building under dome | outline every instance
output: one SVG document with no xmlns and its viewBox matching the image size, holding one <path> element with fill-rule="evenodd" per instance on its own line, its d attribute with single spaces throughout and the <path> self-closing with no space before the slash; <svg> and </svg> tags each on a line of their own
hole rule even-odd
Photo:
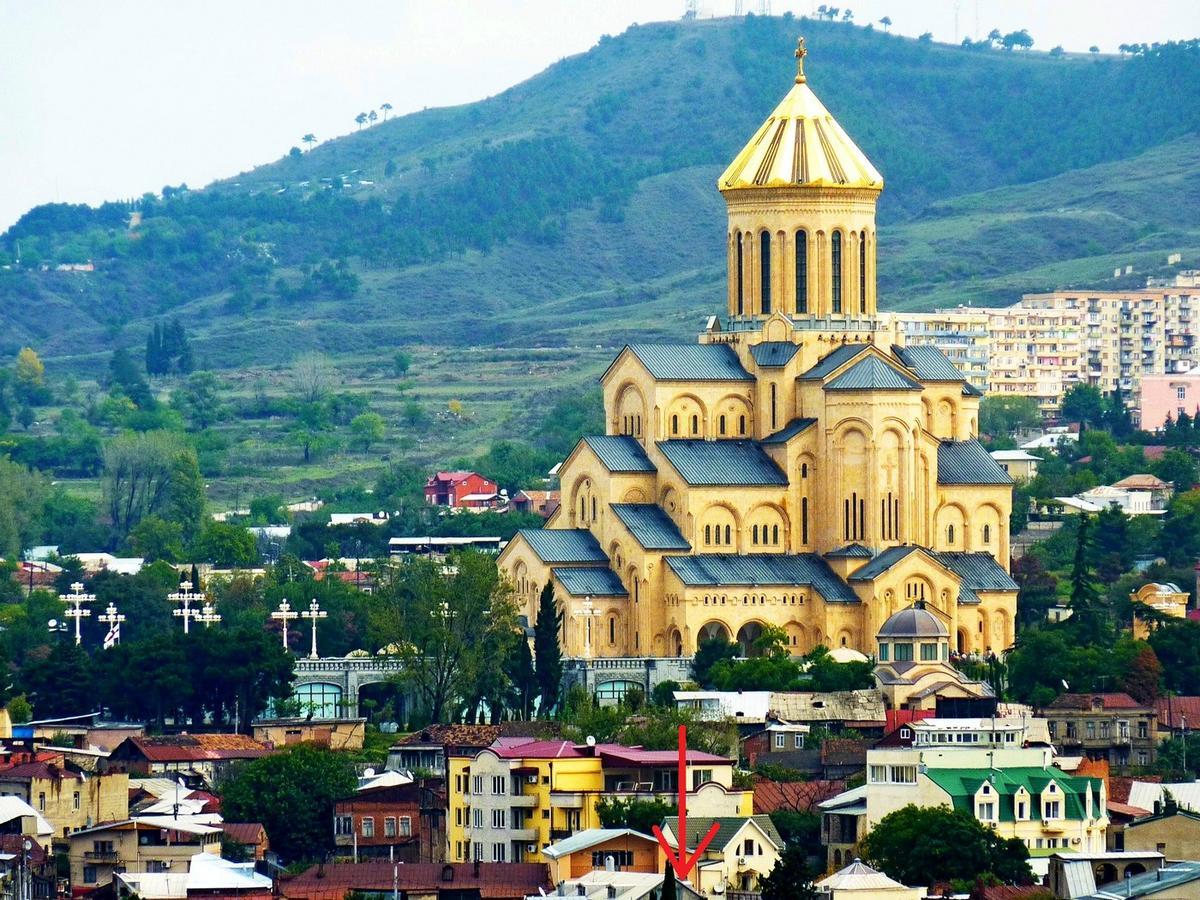
<svg viewBox="0 0 1200 900">
<path fill-rule="evenodd" d="M 727 207 L 727 309 L 712 319 L 697 343 L 627 345 L 601 377 L 607 433 L 583 438 L 560 467 L 562 505 L 541 530 L 519 532 L 498 558 L 531 622 L 544 584 L 551 583 L 564 615 L 564 653 L 588 670 L 660 672 L 692 655 L 703 637 L 722 635 L 752 653 L 754 639 L 767 624 L 784 628 L 794 654 L 822 645 L 875 654 L 876 636 L 892 615 L 921 601 L 946 630 L 938 652 L 1001 652 L 1012 643 L 1017 586 L 1008 574 L 1011 479 L 977 441 L 979 394 L 941 352 L 930 346 L 905 347 L 902 334 L 877 312 L 875 207 L 884 179 L 814 94 L 804 73 L 802 45 L 793 87 L 717 181 Z"/>
<path fill-rule="evenodd" d="M 896 612 L 885 621 L 878 632 L 875 676 L 888 709 L 935 710 L 938 698 L 956 699 L 992 699 L 995 694 L 987 684 L 968 679 L 950 663 L 949 632 L 945 622 L 929 608 L 925 601 L 918 600 L 911 606 Z"/>
</svg>

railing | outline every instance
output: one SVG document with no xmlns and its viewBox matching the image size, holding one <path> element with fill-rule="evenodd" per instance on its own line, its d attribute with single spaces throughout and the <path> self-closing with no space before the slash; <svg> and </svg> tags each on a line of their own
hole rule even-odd
<svg viewBox="0 0 1200 900">
<path fill-rule="evenodd" d="M 403 667 L 402 661 L 389 657 L 379 657 L 363 658 L 346 658 L 296 659 L 295 668 L 296 673 L 363 671 L 400 671 Z"/>
<path fill-rule="evenodd" d="M 119 862 L 119 854 L 115 850 L 111 851 L 84 851 L 84 859 L 90 862 L 109 863 L 115 863 Z"/>
</svg>

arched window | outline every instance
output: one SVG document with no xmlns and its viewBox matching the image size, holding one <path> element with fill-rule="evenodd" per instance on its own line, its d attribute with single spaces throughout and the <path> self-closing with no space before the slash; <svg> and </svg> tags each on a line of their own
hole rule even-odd
<svg viewBox="0 0 1200 900">
<path fill-rule="evenodd" d="M 801 533 L 802 543 L 807 545 L 809 541 L 808 534 L 808 498 L 801 498 Z"/>
<path fill-rule="evenodd" d="M 731 545 L 731 526 L 727 525 L 725 527 L 725 541 L 726 545 Z"/>
<path fill-rule="evenodd" d="M 760 243 L 761 305 L 761 312 L 768 315 L 771 311 L 771 233 L 764 230 L 760 235 Z"/>
<path fill-rule="evenodd" d="M 739 231 L 736 237 L 736 280 L 737 314 L 740 315 L 744 313 L 744 271 L 743 248 L 743 234 Z"/>
<path fill-rule="evenodd" d="M 641 416 L 637 414 L 636 419 L 636 435 L 640 437 L 642 433 L 642 429 Z"/>
<path fill-rule="evenodd" d="M 691 418 L 691 433 L 693 437 L 699 434 L 699 424 L 698 415 L 694 414 Z"/>
<path fill-rule="evenodd" d="M 580 522 L 583 523 L 586 519 L 586 498 L 582 497 L 580 499 Z"/>
<path fill-rule="evenodd" d="M 678 435 L 679 431 L 679 422 L 678 415 L 673 414 L 671 420 L 671 430 L 673 435 Z"/>
<path fill-rule="evenodd" d="M 715 531 L 715 544 L 720 546 L 721 542 L 721 525 L 717 525 Z"/>
<path fill-rule="evenodd" d="M 771 421 L 771 426 L 772 430 L 777 429 L 777 387 L 773 382 L 770 386 L 770 399 Z"/>
<path fill-rule="evenodd" d="M 609 629 L 609 644 L 616 644 L 616 618 L 611 616 L 610 616 L 608 621 Z"/>
<path fill-rule="evenodd" d="M 719 429 L 719 434 L 723 437 L 726 433 L 726 416 L 722 414 L 719 417 L 718 423 Z"/>
<path fill-rule="evenodd" d="M 947 542 L 949 545 L 953 545 L 955 540 L 955 529 L 953 523 L 947 527 Z"/>
<path fill-rule="evenodd" d="M 752 533 L 752 542 L 755 546 L 759 543 L 759 529 L 757 524 L 753 526 Z"/>
<path fill-rule="evenodd" d="M 595 497 L 593 497 L 591 503 L 591 517 L 593 521 L 597 518 L 597 501 Z"/>
<path fill-rule="evenodd" d="M 743 414 L 739 418 L 739 435 L 745 436 L 746 432 L 746 418 Z"/>
<path fill-rule="evenodd" d="M 842 232 L 836 229 L 831 236 L 831 294 L 832 312 L 837 313 L 842 313 Z"/>
<path fill-rule="evenodd" d="M 807 271 L 808 267 L 807 240 L 807 232 L 802 230 L 795 233 L 795 279 L 796 313 L 807 313 Z"/>
<path fill-rule="evenodd" d="M 801 478 L 808 478 L 808 463 L 802 463 L 801 468 Z"/>
<path fill-rule="evenodd" d="M 705 543 L 708 544 L 712 542 L 711 533 L 711 526 L 706 524 L 704 533 L 705 535 Z"/>
<path fill-rule="evenodd" d="M 866 265 L 867 254 L 866 251 L 867 233 L 864 229 L 860 234 L 859 249 L 859 295 L 860 313 L 867 313 L 866 288 L 867 284 Z"/>
<path fill-rule="evenodd" d="M 990 525 L 985 524 L 982 529 L 982 543 L 985 545 L 990 544 L 990 540 L 991 534 L 990 529 Z"/>
<path fill-rule="evenodd" d="M 779 544 L 779 525 L 772 525 L 772 544 L 777 545 Z"/>
</svg>

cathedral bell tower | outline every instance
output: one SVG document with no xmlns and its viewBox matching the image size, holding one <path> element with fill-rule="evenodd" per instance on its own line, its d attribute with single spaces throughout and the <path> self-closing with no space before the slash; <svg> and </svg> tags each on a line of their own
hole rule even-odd
<svg viewBox="0 0 1200 900">
<path fill-rule="evenodd" d="M 797 72 L 793 87 L 717 181 L 726 203 L 728 214 L 728 310 L 730 317 L 762 318 L 777 312 L 792 317 L 867 319 L 876 315 L 876 203 L 884 185 L 882 176 L 809 88 L 804 71 L 805 47 L 801 37 L 796 50 Z"/>
</svg>

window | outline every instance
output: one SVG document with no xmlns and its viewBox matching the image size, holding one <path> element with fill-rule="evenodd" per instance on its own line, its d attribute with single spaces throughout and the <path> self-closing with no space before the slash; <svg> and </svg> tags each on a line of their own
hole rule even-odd
<svg viewBox="0 0 1200 900">
<path fill-rule="evenodd" d="M 947 527 L 947 541 L 948 545 L 953 545 L 955 541 L 955 529 L 953 523 Z"/>
<path fill-rule="evenodd" d="M 503 776 L 492 776 L 492 789 L 491 791 L 493 795 L 503 795 L 507 794 L 507 778 Z"/>
<path fill-rule="evenodd" d="M 476 808 L 472 810 L 473 820 L 473 827 L 479 829 L 483 828 L 483 810 L 480 808 Z"/>
<path fill-rule="evenodd" d="M 916 784 L 917 767 L 909 765 L 893 765 L 889 767 L 890 782 L 898 784 Z"/>
<path fill-rule="evenodd" d="M 1148 755 L 1146 751 L 1138 751 L 1138 764 L 1141 766 L 1146 766 L 1148 763 Z"/>
<path fill-rule="evenodd" d="M 1148 737 L 1148 723 L 1144 721 L 1138 721 L 1137 726 L 1138 738 L 1144 739 Z"/>
<path fill-rule="evenodd" d="M 991 533 L 990 530 L 990 525 L 985 524 L 982 529 L 982 543 L 986 545 L 990 544 Z"/>
<path fill-rule="evenodd" d="M 475 775 L 473 781 L 473 793 L 477 795 L 483 794 L 483 775 Z"/>
<path fill-rule="evenodd" d="M 886 766 L 880 765 L 873 765 L 869 766 L 870 783 L 886 783 L 887 779 L 886 772 Z"/>
<path fill-rule="evenodd" d="M 760 235 L 760 251 L 761 297 L 761 312 L 768 315 L 771 311 L 771 233 L 764 230 Z"/>
<path fill-rule="evenodd" d="M 746 417 L 742 414 L 739 418 L 739 435 L 745 436 L 746 432 Z"/>
<path fill-rule="evenodd" d="M 80 810 L 81 806 L 81 796 L 79 791 L 75 791 L 73 794 L 73 810 Z"/>
<path fill-rule="evenodd" d="M 458 826 L 462 826 L 463 822 L 463 809 L 460 807 L 456 807 L 455 812 L 455 824 Z"/>
<path fill-rule="evenodd" d="M 736 250 L 736 304 L 737 314 L 740 315 L 744 313 L 744 271 L 743 248 L 743 236 L 741 232 L 737 232 L 736 241 L 737 245 Z"/>
<path fill-rule="evenodd" d="M 506 843 L 494 843 L 492 846 L 492 861 L 501 863 L 506 861 Z"/>
<path fill-rule="evenodd" d="M 46 809 L 46 796 L 44 792 L 39 792 L 38 799 L 38 810 L 44 812 Z"/>
<path fill-rule="evenodd" d="M 352 816 L 348 815 L 339 815 L 335 817 L 335 834 L 340 835 L 349 835 L 353 833 L 353 829 Z"/>
<path fill-rule="evenodd" d="M 1043 818 L 1048 819 L 1056 819 L 1060 818 L 1061 805 L 1059 800 L 1047 801 L 1043 802 Z"/>
<path fill-rule="evenodd" d="M 1019 820 L 1023 820 L 1027 819 L 1027 805 L 1025 799 L 1017 800 L 1016 809 L 1016 818 Z"/>
<path fill-rule="evenodd" d="M 795 233 L 795 281 L 796 309 L 797 313 L 807 313 L 807 278 L 808 274 L 807 233 L 802 230 Z"/>
<path fill-rule="evenodd" d="M 922 643 L 920 646 L 920 655 L 921 661 L 938 661 L 938 645 L 935 643 Z"/>
<path fill-rule="evenodd" d="M 364 838 L 369 838 L 374 837 L 374 817 L 363 817 L 361 820 L 361 833 Z"/>
<path fill-rule="evenodd" d="M 1185 400 L 1187 391 L 1186 392 L 1186 387 L 1180 386 L 1176 388 L 1177 400 Z"/>
<path fill-rule="evenodd" d="M 396 837 L 397 833 L 397 825 L 396 818 L 392 816 L 387 816 L 384 820 L 384 837 Z"/>
<path fill-rule="evenodd" d="M 722 414 L 719 417 L 718 422 L 718 426 L 719 434 L 723 437 L 726 433 L 726 416 Z"/>
<path fill-rule="evenodd" d="M 804 745 L 804 735 L 799 733 L 794 735 L 794 749 L 802 749 Z"/>
<path fill-rule="evenodd" d="M 615 644 L 616 642 L 615 626 L 616 622 L 615 617 L 610 617 L 608 621 L 609 639 L 609 644 Z"/>
<path fill-rule="evenodd" d="M 731 526 L 727 525 L 725 527 L 725 542 L 727 545 L 731 543 Z"/>
<path fill-rule="evenodd" d="M 694 436 L 698 435 L 700 430 L 699 427 L 699 421 L 697 415 L 693 415 L 691 418 L 691 434 Z"/>
<path fill-rule="evenodd" d="M 759 525 L 755 524 L 752 529 L 752 543 L 756 545 L 759 543 L 759 531 L 758 526 Z"/>
<path fill-rule="evenodd" d="M 802 543 L 807 545 L 809 541 L 808 536 L 808 498 L 801 498 L 801 531 Z"/>
<path fill-rule="evenodd" d="M 912 661 L 913 657 L 913 645 L 910 643 L 894 643 L 894 660 L 898 662 L 908 661 Z"/>
<path fill-rule="evenodd" d="M 772 525 L 772 544 L 777 545 L 779 544 L 779 525 Z"/>
<path fill-rule="evenodd" d="M 693 782 L 692 789 L 695 790 L 705 784 L 713 781 L 713 773 L 712 769 L 693 769 Z"/>
<path fill-rule="evenodd" d="M 507 810 L 501 809 L 493 809 L 491 817 L 491 824 L 493 828 L 507 828 Z"/>
<path fill-rule="evenodd" d="M 98 880 L 97 867 L 92 865 L 85 865 L 83 868 L 83 881 L 88 884 L 95 884 Z"/>
<path fill-rule="evenodd" d="M 836 313 L 842 313 L 842 233 L 836 230 L 831 235 L 831 289 L 832 311 Z"/>
<path fill-rule="evenodd" d="M 860 313 L 866 314 L 866 287 L 867 283 L 866 266 L 866 250 L 867 234 L 865 230 L 860 233 L 859 250 L 859 297 Z"/>
<path fill-rule="evenodd" d="M 707 544 L 711 544 L 712 542 L 711 525 L 706 525 L 704 530 L 705 542 Z"/>
<path fill-rule="evenodd" d="M 673 414 L 671 418 L 671 431 L 673 435 L 679 435 L 679 422 L 678 415 Z"/>
<path fill-rule="evenodd" d="M 879 647 L 879 660 L 882 662 L 887 662 L 889 658 L 889 644 L 880 642 Z"/>
<path fill-rule="evenodd" d="M 620 870 L 624 867 L 628 867 L 633 865 L 633 852 L 626 850 L 612 850 L 608 851 L 592 851 L 592 866 L 596 869 L 602 869 L 606 867 L 608 858 L 611 859 L 616 869 Z"/>
<path fill-rule="evenodd" d="M 777 733 L 775 736 L 775 747 L 778 749 L 785 749 L 786 735 L 782 733 Z"/>
<path fill-rule="evenodd" d="M 977 818 L 984 821 L 990 821 L 994 820 L 994 814 L 995 806 L 993 802 L 985 802 L 977 804 Z"/>
<path fill-rule="evenodd" d="M 482 842 L 476 842 L 474 845 L 474 853 L 473 858 L 474 860 L 483 861 L 483 848 L 484 846 Z"/>
</svg>

